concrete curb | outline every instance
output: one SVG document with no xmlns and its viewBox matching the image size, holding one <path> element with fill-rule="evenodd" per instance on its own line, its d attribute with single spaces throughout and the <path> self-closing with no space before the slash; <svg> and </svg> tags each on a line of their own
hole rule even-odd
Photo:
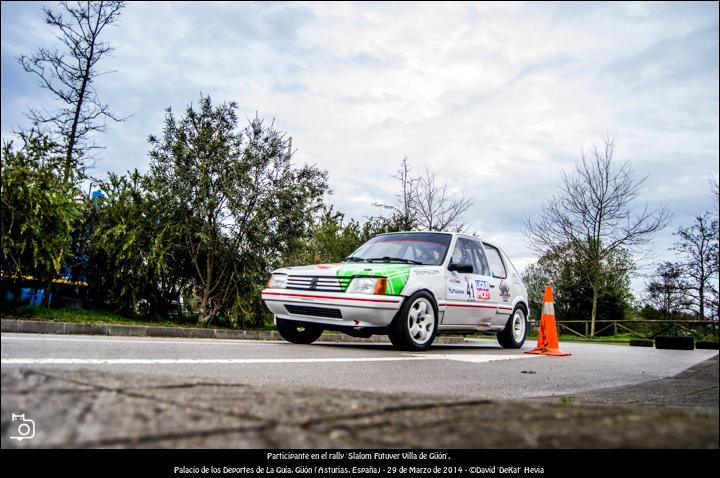
<svg viewBox="0 0 720 478">
<path fill-rule="evenodd" d="M 218 339 L 251 340 L 282 340 L 277 331 L 253 330 L 240 330 L 178 327 L 101 324 L 91 324 L 13 319 L 1 319 L 0 323 L 2 332 L 50 334 L 66 334 L 141 337 L 209 338 Z M 389 343 L 387 336 L 375 336 L 365 339 L 342 334 L 325 332 L 318 341 L 327 342 Z M 466 342 L 463 337 L 441 337 L 435 339 L 435 344 L 458 344 Z"/>
</svg>

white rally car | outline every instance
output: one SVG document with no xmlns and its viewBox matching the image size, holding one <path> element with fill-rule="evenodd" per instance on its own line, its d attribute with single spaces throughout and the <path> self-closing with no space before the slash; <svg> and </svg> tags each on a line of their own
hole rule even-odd
<svg viewBox="0 0 720 478">
<path fill-rule="evenodd" d="M 282 268 L 274 271 L 262 293 L 262 299 L 274 315 L 278 331 L 289 342 L 309 344 L 318 339 L 324 330 L 337 330 L 353 336 L 368 337 L 374 334 L 386 334 L 397 348 L 408 350 L 427 350 L 438 333 L 460 333 L 483 332 L 496 334 L 500 345 L 507 348 L 520 348 L 525 341 L 529 308 L 526 289 L 518 272 L 500 248 L 478 238 L 457 233 L 423 232 L 403 232 L 378 235 L 361 246 L 341 263 Z"/>
</svg>

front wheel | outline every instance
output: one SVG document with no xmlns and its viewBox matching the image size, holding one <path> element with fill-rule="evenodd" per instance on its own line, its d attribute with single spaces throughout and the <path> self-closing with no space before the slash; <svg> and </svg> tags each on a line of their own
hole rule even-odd
<svg viewBox="0 0 720 478">
<path fill-rule="evenodd" d="M 504 329 L 497 334 L 497 339 L 500 345 L 504 348 L 512 348 L 516 349 L 521 348 L 525 341 L 527 329 L 527 321 L 525 313 L 522 307 L 516 305 L 516 307 L 508 320 Z"/>
<path fill-rule="evenodd" d="M 438 315 L 432 296 L 426 292 L 421 291 L 414 294 L 405 301 L 398 314 L 390 326 L 389 336 L 390 340 L 395 347 L 402 350 L 420 351 L 429 349 L 437 333 Z"/>
<path fill-rule="evenodd" d="M 324 329 L 314 324 L 308 323 L 276 318 L 276 323 L 279 334 L 286 340 L 289 342 L 297 344 L 310 344 L 317 340 L 321 335 Z"/>
</svg>

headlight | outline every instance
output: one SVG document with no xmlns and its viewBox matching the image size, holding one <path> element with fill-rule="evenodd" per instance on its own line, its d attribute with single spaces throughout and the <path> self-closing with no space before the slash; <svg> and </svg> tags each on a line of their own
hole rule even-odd
<svg viewBox="0 0 720 478">
<path fill-rule="evenodd" d="M 287 280 L 288 276 L 285 274 L 272 274 L 265 288 L 286 288 L 287 284 Z"/>
<path fill-rule="evenodd" d="M 359 278 L 354 278 L 351 282 L 346 291 L 348 293 L 377 294 L 385 294 L 386 290 L 386 278 L 361 277 Z"/>
</svg>

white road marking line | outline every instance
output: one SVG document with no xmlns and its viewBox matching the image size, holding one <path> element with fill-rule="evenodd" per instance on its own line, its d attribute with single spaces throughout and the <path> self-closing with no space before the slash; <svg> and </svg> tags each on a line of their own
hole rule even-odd
<svg viewBox="0 0 720 478">
<path fill-rule="evenodd" d="M 39 358 L 1 359 L 0 364 L 5 365 L 15 365 L 74 364 L 113 365 L 136 364 L 251 364 L 274 363 L 306 363 L 329 362 L 365 362 L 388 361 L 411 360 L 420 360 L 420 358 L 415 359 L 407 357 L 385 357 L 379 358 L 338 358 L 290 359 L 90 359 L 56 358 L 51 359 L 45 358 Z"/>
<path fill-rule="evenodd" d="M 336 358 L 270 359 L 136 359 L 91 359 L 69 358 L 6 358 L 0 359 L 0 365 L 116 365 L 159 364 L 263 364 L 286 363 L 327 363 L 350 362 L 370 362 L 424 360 L 447 360 L 477 363 L 537 357 L 530 355 L 473 355 L 447 354 L 437 355 L 408 355 L 389 357 L 358 357 Z"/>
<path fill-rule="evenodd" d="M 475 363 L 484 363 L 498 361 L 539 357 L 541 355 L 529 355 L 525 354 L 519 355 L 496 355 L 464 354 L 445 354 L 441 355 L 431 355 L 428 357 L 437 360 L 444 360 L 459 361 Z"/>
<path fill-rule="evenodd" d="M 149 338 L 138 337 L 125 339 L 95 338 L 71 338 L 48 336 L 27 337 L 23 336 L 10 336 L 2 335 L 1 340 L 40 341 L 56 341 L 79 342 L 125 343 L 140 344 L 168 344 L 199 345 L 214 344 L 212 345 L 233 344 L 267 344 L 276 345 L 285 343 L 284 341 L 278 340 L 269 341 L 265 340 L 239 339 L 207 339 L 189 338 L 182 340 L 160 340 Z"/>
</svg>

